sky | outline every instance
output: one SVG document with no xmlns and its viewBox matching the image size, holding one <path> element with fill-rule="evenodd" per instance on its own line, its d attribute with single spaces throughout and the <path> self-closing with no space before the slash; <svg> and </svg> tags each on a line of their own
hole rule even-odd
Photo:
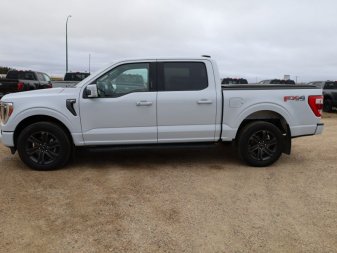
<svg viewBox="0 0 337 253">
<path fill-rule="evenodd" d="M 125 58 L 158 57 L 198 57 L 202 55 L 209 55 L 218 62 L 221 77 L 245 77 L 251 82 L 274 78 L 282 78 L 286 74 L 301 82 L 320 80 L 337 80 L 337 0 L 173 0 L 53 0 L 0 0 L 0 65 L 18 69 L 28 69 L 42 71 L 54 76 L 63 76 L 65 72 L 65 47 L 66 20 L 68 15 L 72 16 L 68 22 L 68 35 L 69 71 L 89 71 L 89 53 L 91 73 L 119 59 Z"/>
</svg>

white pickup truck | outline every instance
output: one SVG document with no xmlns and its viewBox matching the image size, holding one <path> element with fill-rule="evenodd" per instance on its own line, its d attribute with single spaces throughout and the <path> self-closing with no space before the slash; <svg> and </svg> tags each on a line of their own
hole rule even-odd
<svg viewBox="0 0 337 253">
<path fill-rule="evenodd" d="M 24 92 L 5 95 L 1 101 L 1 139 L 3 144 L 11 149 L 13 155 L 17 149 L 22 162 L 34 169 L 41 170 L 50 170 L 65 166 L 75 147 L 141 147 L 159 145 L 175 146 L 179 145 L 216 144 L 223 142 L 234 142 L 243 161 L 253 166 L 267 166 L 275 162 L 282 153 L 290 154 L 291 146 L 291 138 L 319 134 L 323 131 L 323 125 L 320 121 L 323 102 L 322 89 L 313 86 L 287 85 L 235 85 L 222 87 L 216 63 L 212 59 L 204 57 L 192 59 L 145 59 L 120 61 L 88 77 L 73 88 L 57 88 Z"/>
</svg>

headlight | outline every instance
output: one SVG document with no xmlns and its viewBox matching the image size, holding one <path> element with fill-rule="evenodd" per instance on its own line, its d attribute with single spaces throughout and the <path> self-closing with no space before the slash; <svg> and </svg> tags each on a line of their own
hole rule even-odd
<svg viewBox="0 0 337 253">
<path fill-rule="evenodd" d="M 0 101 L 0 120 L 2 124 L 6 124 L 13 111 L 14 107 L 13 108 L 13 103 L 8 102 L 4 102 Z"/>
</svg>

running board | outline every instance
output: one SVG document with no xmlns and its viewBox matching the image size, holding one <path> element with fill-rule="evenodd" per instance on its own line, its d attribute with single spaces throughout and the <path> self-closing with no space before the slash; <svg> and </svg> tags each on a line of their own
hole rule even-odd
<svg viewBox="0 0 337 253">
<path fill-rule="evenodd" d="M 219 142 L 208 142 L 206 143 L 186 143 L 176 144 L 178 143 L 170 144 L 154 144 L 128 145 L 124 145 L 102 146 L 82 146 L 81 148 L 87 149 L 87 150 L 99 152 L 104 151 L 127 150 L 148 149 L 146 150 L 155 149 L 199 149 L 212 147 L 216 146 Z"/>
</svg>

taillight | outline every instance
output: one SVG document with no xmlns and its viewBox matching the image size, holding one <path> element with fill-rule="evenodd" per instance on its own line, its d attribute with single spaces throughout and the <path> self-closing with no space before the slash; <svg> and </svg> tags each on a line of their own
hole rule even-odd
<svg viewBox="0 0 337 253">
<path fill-rule="evenodd" d="M 18 91 L 22 91 L 24 87 L 24 83 L 22 82 L 18 82 L 17 87 Z"/>
<path fill-rule="evenodd" d="M 323 96 L 321 95 L 316 95 L 314 96 L 309 96 L 308 101 L 309 105 L 313 112 L 317 117 L 321 117 L 322 112 L 323 108 Z"/>
</svg>

